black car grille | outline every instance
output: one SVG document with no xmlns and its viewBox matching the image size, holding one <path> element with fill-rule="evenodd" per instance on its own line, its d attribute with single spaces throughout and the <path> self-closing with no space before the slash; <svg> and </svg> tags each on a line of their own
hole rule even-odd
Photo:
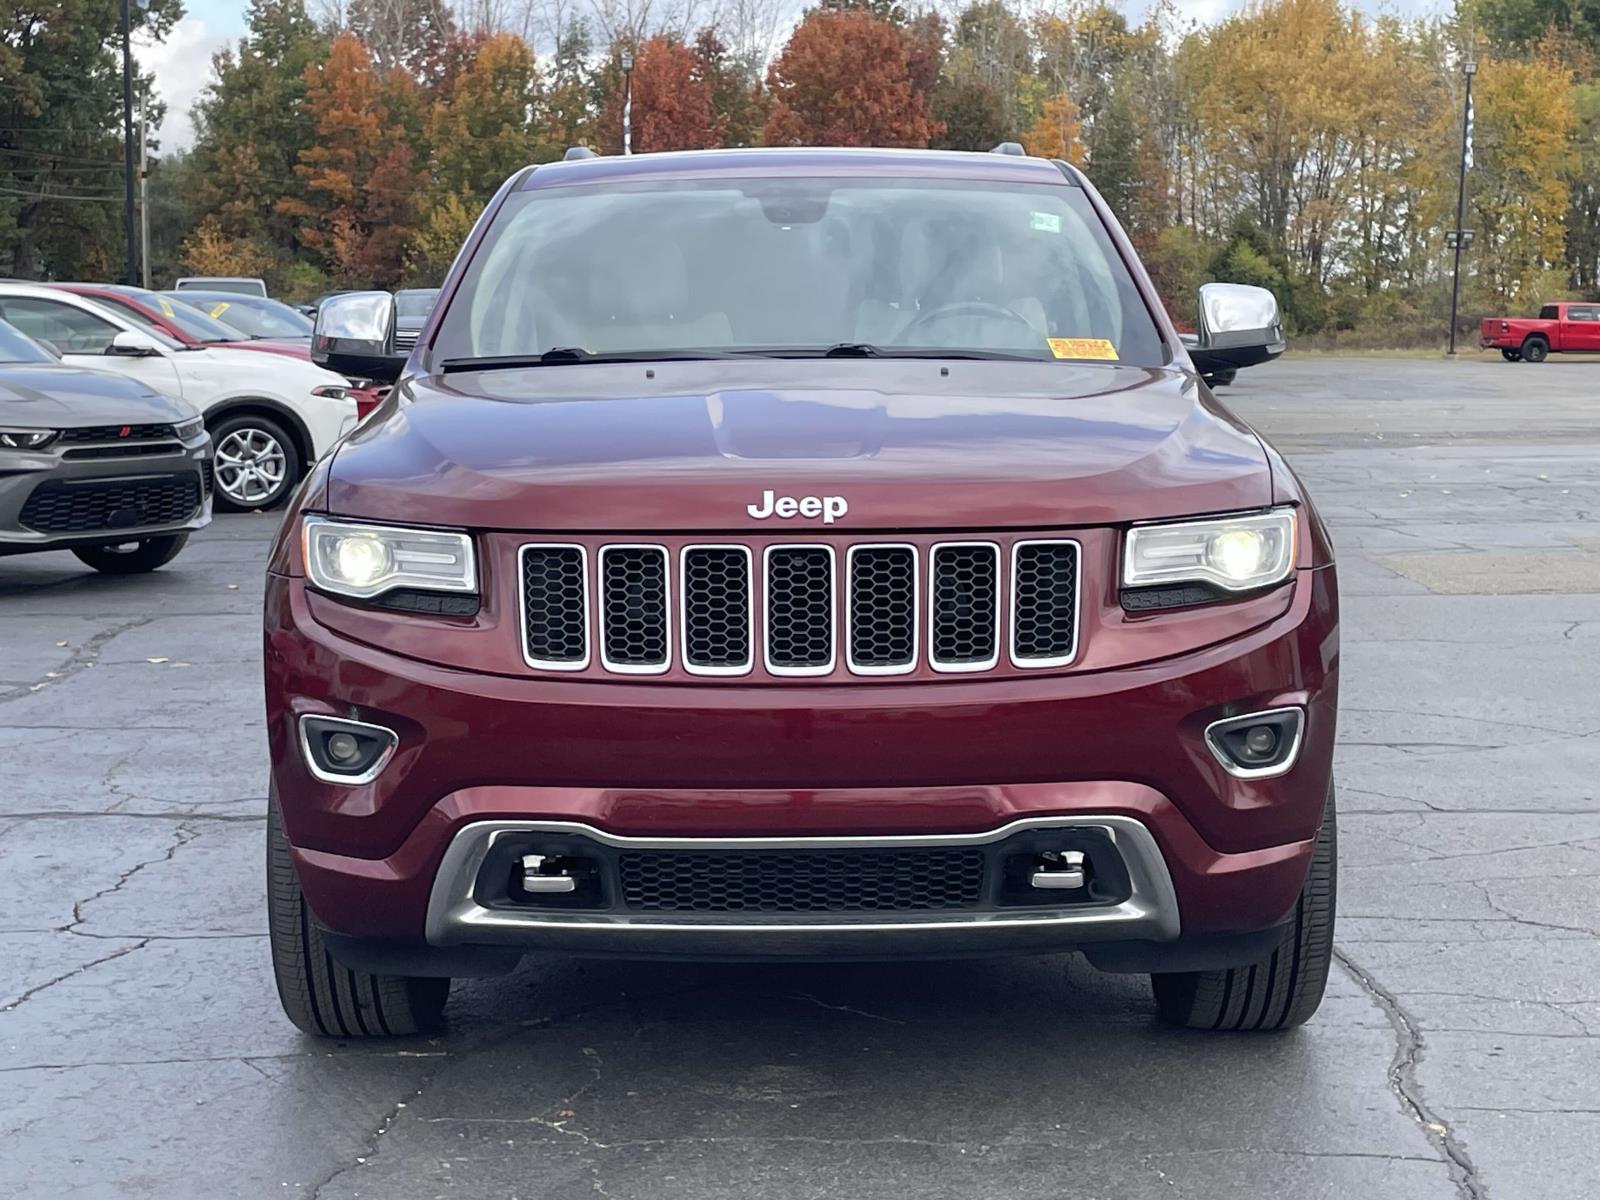
<svg viewBox="0 0 1600 1200">
<path fill-rule="evenodd" d="M 601 595 L 604 663 L 610 670 L 643 672 L 665 670 L 669 664 L 670 640 L 667 601 L 667 556 L 664 548 L 645 546 L 606 546 L 601 552 Z"/>
<path fill-rule="evenodd" d="M 985 669 L 997 662 L 999 547 L 985 542 L 936 546 L 933 550 L 930 641 L 932 662 L 947 669 Z"/>
<path fill-rule="evenodd" d="M 681 851 L 624 852 L 617 858 L 623 905 L 634 911 L 717 913 L 842 913 L 934 911 L 975 907 L 984 897 L 985 854 L 975 849 L 924 849 L 884 851 L 826 850 L 804 851 Z"/>
<path fill-rule="evenodd" d="M 780 674 L 824 673 L 832 668 L 834 650 L 833 550 L 825 546 L 778 546 L 769 548 L 765 565 L 766 579 L 765 650 L 768 670 Z"/>
<path fill-rule="evenodd" d="M 63 444 L 97 442 L 146 441 L 176 438 L 176 430 L 172 424 L 110 425 L 64 429 L 59 436 Z"/>
<path fill-rule="evenodd" d="M 703 673 L 742 672 L 751 665 L 751 554 L 741 546 L 689 547 L 683 554 L 683 621 L 684 660 L 688 669 Z"/>
<path fill-rule="evenodd" d="M 25 503 L 19 518 L 22 525 L 44 533 L 88 532 L 180 524 L 192 518 L 201 505 L 201 479 L 197 473 L 155 479 L 88 483 L 48 481 L 35 488 Z"/>
<path fill-rule="evenodd" d="M 938 673 L 996 669 L 1008 650 L 1012 668 L 1063 666 L 1077 656 L 1080 549 L 1072 539 L 1027 539 L 1008 546 L 985 540 L 936 543 L 925 551 L 912 544 L 801 542 L 770 544 L 760 550 L 734 543 L 691 545 L 676 551 L 658 544 L 596 545 L 597 579 L 589 579 L 587 547 L 574 544 L 530 544 L 521 549 L 526 659 L 537 669 L 574 670 L 587 668 L 596 646 L 599 670 L 620 674 L 663 675 L 677 668 L 693 675 L 825 676 L 842 669 L 857 675 L 904 675 L 925 666 Z"/>
<path fill-rule="evenodd" d="M 524 593 L 524 621 L 525 653 L 530 662 L 556 669 L 576 669 L 588 663 L 586 552 L 579 546 L 528 546 L 523 548 L 521 570 Z"/>
<path fill-rule="evenodd" d="M 181 443 L 171 442 L 144 442 L 123 444 L 92 446 L 66 449 L 63 453 L 63 458 L 71 460 L 134 457 L 180 454 L 185 452 Z"/>
</svg>

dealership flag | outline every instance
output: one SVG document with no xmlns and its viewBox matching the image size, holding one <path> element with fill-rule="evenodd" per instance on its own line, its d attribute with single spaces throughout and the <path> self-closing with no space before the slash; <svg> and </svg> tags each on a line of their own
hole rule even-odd
<svg viewBox="0 0 1600 1200">
<path fill-rule="evenodd" d="M 1472 137 L 1474 121 L 1474 107 L 1470 93 L 1467 98 L 1465 122 L 1464 155 L 1464 169 L 1472 169 L 1474 162 Z"/>
</svg>

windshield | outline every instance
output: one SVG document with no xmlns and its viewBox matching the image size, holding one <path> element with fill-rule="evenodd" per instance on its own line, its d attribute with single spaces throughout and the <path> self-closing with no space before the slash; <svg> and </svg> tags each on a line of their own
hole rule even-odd
<svg viewBox="0 0 1600 1200">
<path fill-rule="evenodd" d="M 188 303 L 153 294 L 140 296 L 141 301 L 158 310 L 169 323 L 191 337 L 203 342 L 224 342 L 244 340 L 244 335 Z"/>
<path fill-rule="evenodd" d="M 396 312 L 397 317 L 414 320 L 425 319 L 431 310 L 439 294 L 439 289 L 408 289 L 395 292 Z"/>
<path fill-rule="evenodd" d="M 256 296 L 265 296 L 265 289 L 261 281 L 252 279 L 206 278 L 177 281 L 176 288 L 182 291 L 192 290 Z"/>
<path fill-rule="evenodd" d="M 206 315 L 252 338 L 302 338 L 311 335 L 312 323 L 303 315 L 284 303 L 268 299 L 194 292 L 183 295 L 180 301 L 195 305 Z"/>
<path fill-rule="evenodd" d="M 14 327 L 4 321 L 0 321 L 0 363 L 52 363 L 57 361 L 56 357 L 42 345 L 23 334 Z"/>
<path fill-rule="evenodd" d="M 536 189 L 510 196 L 447 311 L 435 349 L 442 359 L 539 355 L 557 347 L 599 354 L 650 351 L 821 351 L 848 343 L 892 351 L 1102 360 L 1155 367 L 1167 357 L 1150 313 L 1083 191 L 1075 187 L 889 179 L 718 179 Z"/>
</svg>

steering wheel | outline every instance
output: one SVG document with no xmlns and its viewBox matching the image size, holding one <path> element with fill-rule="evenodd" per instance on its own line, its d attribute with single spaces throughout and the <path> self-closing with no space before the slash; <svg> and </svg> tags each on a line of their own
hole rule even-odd
<svg viewBox="0 0 1600 1200">
<path fill-rule="evenodd" d="M 943 320 L 964 317 L 988 317 L 1008 321 L 1025 327 L 1031 332 L 1037 334 L 1032 323 L 1019 313 L 1001 304 L 982 301 L 965 301 L 944 305 L 919 314 L 901 330 L 898 340 L 905 342 L 909 334 L 925 325 L 930 325 Z"/>
</svg>

